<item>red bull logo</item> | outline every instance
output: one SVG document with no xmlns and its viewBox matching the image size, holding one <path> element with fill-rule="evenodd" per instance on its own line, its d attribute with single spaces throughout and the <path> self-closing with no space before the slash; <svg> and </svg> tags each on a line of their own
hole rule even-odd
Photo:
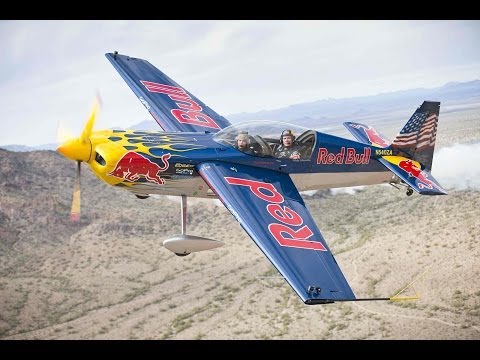
<svg viewBox="0 0 480 360">
<path fill-rule="evenodd" d="M 405 171 L 411 176 L 415 177 L 419 181 L 418 185 L 419 189 L 425 189 L 423 188 L 432 189 L 434 187 L 444 192 L 444 190 L 428 178 L 428 173 L 420 169 L 410 160 L 403 160 L 399 162 L 399 167 Z"/>
<path fill-rule="evenodd" d="M 386 147 L 390 145 L 390 142 L 377 133 L 375 129 L 370 126 L 367 127 L 363 125 L 359 124 L 352 124 L 351 126 L 358 129 L 363 129 L 368 139 L 372 145 L 376 145 L 382 147 Z"/>
<path fill-rule="evenodd" d="M 317 159 L 317 164 L 322 164 L 327 165 L 336 164 L 340 165 L 341 164 L 355 164 L 359 165 L 364 164 L 369 164 L 371 154 L 371 150 L 369 147 L 365 147 L 362 153 L 357 153 L 354 148 L 349 148 L 341 147 L 340 153 L 333 153 L 329 152 L 327 148 L 319 148 Z"/>
<path fill-rule="evenodd" d="M 296 230 L 291 227 L 299 227 L 305 222 L 299 213 L 288 207 L 280 205 L 285 201 L 283 195 L 279 193 L 273 184 L 233 177 L 224 177 L 229 184 L 234 185 L 246 186 L 257 197 L 268 203 L 266 209 L 269 214 L 275 221 L 271 222 L 268 226 L 269 231 L 281 247 L 282 246 L 300 248 L 315 250 L 327 251 L 325 247 L 320 242 L 307 240 L 314 234 L 307 224 Z"/>
<path fill-rule="evenodd" d="M 160 166 L 142 155 L 132 151 L 125 154 L 118 162 L 115 167 L 114 170 L 107 174 L 108 175 L 123 179 L 127 181 L 134 182 L 143 177 L 148 181 L 162 185 L 166 182 L 158 174 L 167 170 L 169 166 L 168 160 L 171 156 L 170 152 L 161 156 L 163 166 Z"/>
<path fill-rule="evenodd" d="M 179 108 L 170 110 L 171 113 L 178 122 L 199 126 L 217 129 L 221 128 L 212 118 L 201 112 L 203 111 L 202 107 L 187 94 L 182 88 L 169 85 L 146 81 L 140 81 L 146 88 L 149 92 L 165 94 L 172 100 L 173 100 L 178 107 Z"/>
</svg>

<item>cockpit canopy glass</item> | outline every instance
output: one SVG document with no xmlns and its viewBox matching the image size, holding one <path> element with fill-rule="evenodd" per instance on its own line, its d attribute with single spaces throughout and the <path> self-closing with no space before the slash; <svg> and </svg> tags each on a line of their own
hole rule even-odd
<svg viewBox="0 0 480 360">
<path fill-rule="evenodd" d="M 275 150 L 280 146 L 281 138 L 281 134 L 287 129 L 291 131 L 295 137 L 295 142 L 302 147 L 303 151 L 301 159 L 310 159 L 316 137 L 316 132 L 300 126 L 276 121 L 250 121 L 231 125 L 216 133 L 213 137 L 214 140 L 225 145 L 235 147 L 236 139 L 237 135 L 242 134 L 248 136 L 250 146 L 254 151 L 251 153 L 256 156 L 269 157 L 275 156 Z"/>
</svg>

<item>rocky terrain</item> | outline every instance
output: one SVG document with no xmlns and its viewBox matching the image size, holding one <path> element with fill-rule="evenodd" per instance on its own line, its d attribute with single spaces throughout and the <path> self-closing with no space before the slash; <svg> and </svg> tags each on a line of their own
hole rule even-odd
<svg viewBox="0 0 480 360">
<path fill-rule="evenodd" d="M 180 204 L 175 198 L 157 197 L 141 200 L 128 193 L 101 183 L 84 163 L 82 170 L 82 217 L 78 224 L 68 220 L 76 165 L 53 151 L 15 152 L 0 150 L 0 339 L 476 339 L 480 339 L 480 192 L 472 189 L 460 190 L 450 189 L 447 196 L 405 196 L 405 192 L 386 185 L 370 186 L 351 194 L 326 191 L 303 197 L 357 297 L 392 296 L 414 281 L 403 296 L 420 295 L 417 301 L 340 303 L 317 306 L 305 306 L 226 209 L 216 201 L 189 199 L 187 233 L 222 240 L 227 244 L 220 248 L 179 258 L 161 246 L 163 240 L 180 232 Z M 437 149 L 460 142 L 464 143 L 480 140 L 480 116 L 477 110 L 441 113 Z M 404 119 L 399 123 L 391 122 L 388 129 L 377 129 L 392 138 L 404 123 Z"/>
</svg>

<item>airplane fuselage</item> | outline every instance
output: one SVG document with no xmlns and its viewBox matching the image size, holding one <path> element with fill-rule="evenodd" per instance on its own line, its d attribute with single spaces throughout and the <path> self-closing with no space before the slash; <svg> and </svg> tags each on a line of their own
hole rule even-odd
<svg viewBox="0 0 480 360">
<path fill-rule="evenodd" d="M 212 133 L 169 133 L 160 131 L 104 130 L 93 133 L 91 139 L 94 150 L 88 162 L 96 176 L 110 185 L 124 188 L 140 196 L 145 196 L 150 194 L 183 195 L 198 197 L 217 197 L 196 171 L 196 165 L 206 161 L 225 161 L 232 165 L 243 164 L 288 173 L 297 187 L 299 191 L 387 183 L 392 179 L 392 173 L 375 159 L 385 155 L 392 155 L 389 151 L 347 139 L 313 131 L 307 156 L 297 160 L 275 157 L 271 148 L 258 155 L 248 155 L 236 149 L 228 143 L 219 142 Z M 270 148 L 272 143 L 265 142 Z"/>
</svg>

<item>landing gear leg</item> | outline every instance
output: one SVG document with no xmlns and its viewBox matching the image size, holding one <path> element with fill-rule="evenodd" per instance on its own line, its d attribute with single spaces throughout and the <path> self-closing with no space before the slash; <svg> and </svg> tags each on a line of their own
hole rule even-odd
<svg viewBox="0 0 480 360">
<path fill-rule="evenodd" d="M 181 233 L 182 235 L 186 235 L 186 220 L 187 214 L 187 196 L 185 195 L 181 195 Z M 190 253 L 174 253 L 178 256 L 185 256 L 189 254 Z"/>
<path fill-rule="evenodd" d="M 181 195 L 181 234 L 184 235 L 186 234 L 186 225 L 187 207 L 187 196 L 185 195 Z"/>
<path fill-rule="evenodd" d="M 413 193 L 413 189 L 409 187 L 408 188 L 406 192 L 406 195 L 409 196 L 411 196 Z"/>
<path fill-rule="evenodd" d="M 222 241 L 215 240 L 192 235 L 186 235 L 187 211 L 187 195 L 181 195 L 181 235 L 177 235 L 163 241 L 163 246 L 178 256 L 185 256 L 191 253 L 201 251 L 213 249 L 225 245 Z"/>
</svg>

